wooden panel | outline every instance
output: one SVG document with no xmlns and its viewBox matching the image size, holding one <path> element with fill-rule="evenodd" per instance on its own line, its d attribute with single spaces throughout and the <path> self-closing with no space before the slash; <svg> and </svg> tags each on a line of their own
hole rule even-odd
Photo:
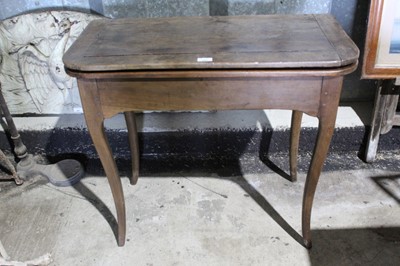
<svg viewBox="0 0 400 266">
<path fill-rule="evenodd" d="M 206 69 L 244 68 L 248 69 L 257 68 L 305 68 L 338 67 L 357 62 L 358 50 L 330 15 L 320 15 L 316 17 L 312 15 L 268 15 L 266 16 L 203 17 L 185 17 L 146 19 L 125 19 L 96 21 L 90 24 L 83 35 L 73 45 L 64 57 L 64 62 L 67 68 L 82 71 L 109 71 L 147 69 Z"/>
<path fill-rule="evenodd" d="M 295 78 L 291 79 L 277 78 L 262 78 L 258 79 L 170 79 L 148 80 L 115 80 L 98 81 L 101 102 L 105 116 L 110 117 L 121 111 L 146 110 L 215 110 L 238 109 L 291 109 L 303 111 L 311 115 L 316 115 L 319 107 L 319 98 L 322 78 Z"/>
</svg>

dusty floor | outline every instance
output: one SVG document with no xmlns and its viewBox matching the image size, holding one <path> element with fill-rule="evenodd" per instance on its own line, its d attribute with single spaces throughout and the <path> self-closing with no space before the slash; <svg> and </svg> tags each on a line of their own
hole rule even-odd
<svg viewBox="0 0 400 266">
<path fill-rule="evenodd" d="M 313 248 L 309 252 L 298 241 L 299 237 L 302 193 L 305 175 L 300 173 L 298 182 L 292 183 L 273 172 L 230 177 L 220 177 L 211 174 L 205 177 L 176 174 L 172 177 L 164 176 L 148 176 L 141 178 L 136 186 L 130 186 L 127 177 L 122 178 L 126 202 L 127 216 L 127 241 L 124 247 L 117 246 L 113 230 L 115 226 L 113 202 L 106 177 L 86 176 L 77 186 L 64 188 L 54 186 L 42 180 L 31 180 L 19 188 L 4 182 L 0 182 L 0 239 L 12 260 L 22 261 L 50 253 L 53 260 L 52 265 L 400 265 L 400 172 L 378 169 L 358 169 L 360 170 L 325 171 L 321 177 L 314 203 L 312 221 Z"/>
</svg>

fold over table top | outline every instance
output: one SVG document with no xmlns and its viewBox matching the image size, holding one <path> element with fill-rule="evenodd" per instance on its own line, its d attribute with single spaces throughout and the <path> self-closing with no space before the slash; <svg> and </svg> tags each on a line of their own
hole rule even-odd
<svg viewBox="0 0 400 266">
<path fill-rule="evenodd" d="M 148 70 L 201 69 L 268 69 L 339 68 L 356 63 L 359 55 L 359 50 L 331 15 L 259 15 L 255 16 L 205 17 L 185 17 L 138 19 L 104 19 L 92 21 L 81 35 L 65 54 L 63 60 L 68 70 L 83 72 L 124 71 Z"/>
</svg>

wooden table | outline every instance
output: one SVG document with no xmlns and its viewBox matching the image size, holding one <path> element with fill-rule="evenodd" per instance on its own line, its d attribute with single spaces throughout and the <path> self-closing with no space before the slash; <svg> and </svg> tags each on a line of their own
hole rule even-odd
<svg viewBox="0 0 400 266">
<path fill-rule="evenodd" d="M 118 224 L 118 245 L 123 246 L 125 242 L 126 222 L 124 197 L 119 175 L 103 126 L 104 119 L 109 118 L 120 112 L 124 112 L 130 137 L 133 170 L 131 184 L 137 183 L 139 159 L 134 112 L 144 110 L 219 110 L 242 109 L 293 109 L 290 158 L 292 180 L 296 179 L 297 153 L 302 112 L 319 118 L 319 129 L 314 152 L 306 180 L 303 200 L 302 227 L 305 247 L 311 247 L 310 219 L 313 198 L 334 129 L 343 76 L 355 70 L 359 54 L 358 49 L 331 15 L 271 15 L 266 16 L 207 17 L 180 17 L 172 18 L 97 20 L 91 23 L 63 57 L 68 74 L 78 78 L 78 84 L 85 116 L 88 128 L 110 184 L 116 207 Z"/>
</svg>

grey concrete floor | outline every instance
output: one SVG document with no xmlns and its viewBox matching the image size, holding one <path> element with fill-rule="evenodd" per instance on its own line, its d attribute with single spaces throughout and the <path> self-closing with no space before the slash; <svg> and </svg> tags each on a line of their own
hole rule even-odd
<svg viewBox="0 0 400 266">
<path fill-rule="evenodd" d="M 400 172 L 366 169 L 362 170 L 329 171 L 322 174 L 315 198 L 312 219 L 313 248 L 308 252 L 299 242 L 302 191 L 306 175 L 300 174 L 298 182 L 292 183 L 274 173 L 252 174 L 227 178 L 210 175 L 206 177 L 184 176 L 157 176 L 140 178 L 136 186 L 130 186 L 127 177 L 122 178 L 126 201 L 127 217 L 127 241 L 125 247 L 118 247 L 113 231 L 115 209 L 106 177 L 86 176 L 77 186 L 64 188 L 56 187 L 38 178 L 29 181 L 21 187 L 16 187 L 10 183 L 0 182 L 0 239 L 11 259 L 21 261 L 31 259 L 50 252 L 53 261 L 52 265 L 400 265 Z"/>
</svg>

